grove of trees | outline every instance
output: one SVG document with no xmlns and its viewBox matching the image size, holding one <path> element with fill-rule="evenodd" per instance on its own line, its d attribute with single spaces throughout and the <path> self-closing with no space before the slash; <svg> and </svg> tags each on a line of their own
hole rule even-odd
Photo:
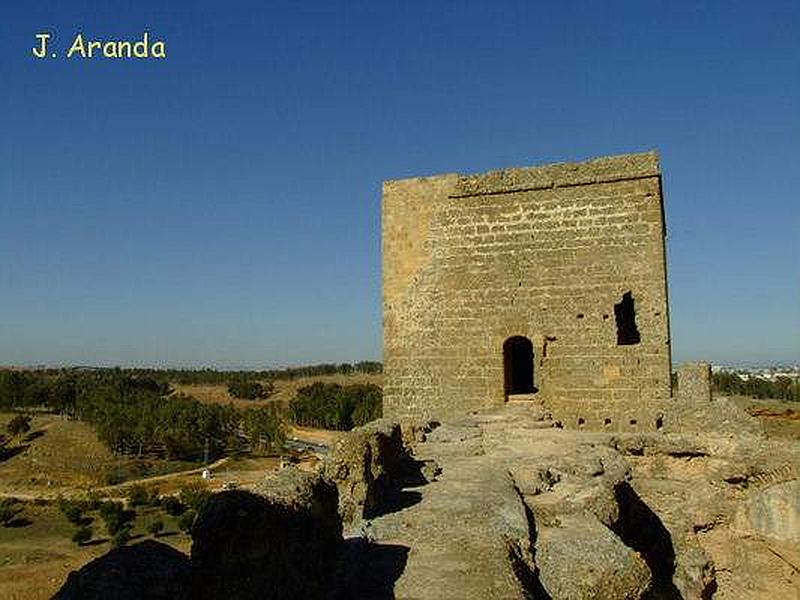
<svg viewBox="0 0 800 600">
<path fill-rule="evenodd" d="M 263 382 L 245 378 L 233 379 L 228 384 L 228 391 L 231 396 L 236 398 L 252 400 L 268 398 L 274 391 L 274 385 L 271 381 Z"/>
<path fill-rule="evenodd" d="M 328 364 L 271 371 L 239 372 L 204 370 L 100 369 L 85 368 L 28 370 L 0 370 L 0 409 L 29 413 L 43 408 L 90 424 L 102 441 L 116 454 L 157 456 L 169 459 L 199 460 L 207 456 L 211 459 L 237 451 L 246 444 L 257 452 L 273 452 L 281 447 L 285 439 L 284 421 L 287 417 L 297 424 L 340 430 L 347 430 L 382 416 L 382 392 L 379 386 L 371 384 L 344 385 L 316 383 L 300 388 L 286 410 L 271 402 L 251 409 L 238 409 L 231 404 L 203 403 L 188 395 L 173 392 L 170 382 L 224 382 L 234 396 L 254 399 L 268 397 L 273 391 L 274 379 L 338 373 L 379 373 L 383 366 L 375 361 L 351 364 Z M 28 416 L 21 414 L 11 420 L 9 432 L 12 436 L 25 433 L 30 421 Z"/>
<path fill-rule="evenodd" d="M 198 460 L 204 457 L 207 448 L 209 459 L 221 456 L 229 446 L 237 443 L 244 414 L 231 405 L 205 404 L 188 395 L 172 394 L 166 381 L 113 369 L 74 372 L 14 371 L 0 372 L 0 409 L 14 409 L 47 408 L 85 421 L 93 427 L 101 441 L 117 454 L 154 455 L 171 459 Z M 269 442 L 277 441 L 281 431 L 280 421 L 276 415 L 277 423 L 261 431 L 259 436 L 268 438 Z"/>
<path fill-rule="evenodd" d="M 338 430 L 348 430 L 366 423 L 382 416 L 382 391 L 379 386 L 372 384 L 362 384 L 342 385 L 330 383 L 317 382 L 299 389 L 289 408 L 292 421 L 299 425 Z"/>
<path fill-rule="evenodd" d="M 734 373 L 718 372 L 712 374 L 712 382 L 713 390 L 723 395 L 740 395 L 763 399 L 769 398 L 790 401 L 800 401 L 800 381 L 794 380 L 788 377 L 778 377 L 773 381 L 757 377 L 750 377 L 746 380 Z"/>
</svg>

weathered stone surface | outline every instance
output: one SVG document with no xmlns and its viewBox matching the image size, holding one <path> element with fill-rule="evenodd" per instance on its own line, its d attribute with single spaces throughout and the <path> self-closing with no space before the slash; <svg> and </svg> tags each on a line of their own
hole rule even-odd
<svg viewBox="0 0 800 600">
<path fill-rule="evenodd" d="M 751 495 L 739 507 L 734 519 L 734 528 L 743 534 L 758 535 L 782 541 L 800 544 L 800 481 L 794 480 L 770 486 Z"/>
<path fill-rule="evenodd" d="M 398 423 L 385 420 L 378 420 L 350 432 L 338 441 L 325 463 L 324 472 L 327 477 L 336 483 L 339 491 L 339 507 L 342 518 L 345 522 L 353 522 L 372 515 L 388 494 L 399 486 L 399 482 L 405 475 L 409 459 L 403 441 L 401 429 Z"/>
<path fill-rule="evenodd" d="M 780 545 L 788 542 L 764 535 L 765 531 L 789 531 L 793 520 L 781 514 L 791 510 L 791 499 L 783 495 L 797 479 L 797 470 L 791 466 L 800 463 L 800 445 L 786 440 L 775 442 L 747 433 L 721 435 L 712 431 L 705 434 L 680 435 L 616 436 L 609 441 L 625 452 L 633 474 L 631 485 L 643 502 L 656 514 L 670 535 L 671 550 L 659 553 L 662 559 L 672 557 L 672 583 L 684 598 L 708 598 L 715 592 L 715 598 L 742 597 L 742 589 L 748 598 L 788 598 L 800 592 L 800 578 L 793 566 L 798 556 Z M 789 484 L 771 501 L 768 489 Z"/>
<path fill-rule="evenodd" d="M 524 505 L 509 476 L 499 465 L 483 457 L 454 458 L 440 455 L 442 474 L 435 482 L 406 490 L 410 500 L 404 508 L 380 515 L 371 521 L 371 533 L 380 541 L 396 544 L 409 549 L 404 570 L 393 586 L 396 598 L 452 599 L 524 598 L 533 575 L 529 523 Z"/>
<path fill-rule="evenodd" d="M 190 600 L 189 590 L 191 571 L 189 557 L 165 544 L 149 540 L 131 546 L 117 548 L 83 566 L 80 570 L 72 572 L 58 593 L 54 596 L 54 600 L 107 600 L 112 598 L 122 600 Z"/>
<path fill-rule="evenodd" d="M 331 582 L 335 574 L 342 543 L 342 527 L 338 512 L 338 500 L 335 486 L 318 475 L 308 474 L 289 467 L 257 486 L 255 493 L 237 490 L 215 494 L 200 513 L 192 529 L 193 598 L 325 598 L 330 594 Z"/>
<path fill-rule="evenodd" d="M 688 401 L 703 402 L 709 402 L 712 396 L 711 391 L 711 365 L 706 362 L 691 362 L 682 364 L 679 366 L 677 374 L 678 378 L 678 395 L 683 399 Z"/>
<path fill-rule="evenodd" d="M 621 597 L 639 598 L 651 581 L 651 572 L 644 560 L 609 529 L 621 519 L 616 489 L 630 478 L 629 468 L 622 455 L 608 444 L 608 435 L 580 435 L 561 430 L 531 428 L 522 406 L 513 411 L 483 414 L 443 423 L 413 447 L 416 460 L 435 462 L 442 471 L 433 483 L 405 488 L 407 502 L 387 507 L 369 522 L 369 531 L 376 541 L 409 548 L 404 569 L 394 584 L 395 597 L 424 598 L 518 598 L 537 597 L 568 598 Z M 560 562 L 563 554 L 583 547 L 602 547 L 602 553 L 586 552 L 578 566 Z M 557 579 L 572 568 L 579 577 L 549 589 L 542 570 Z"/>
<path fill-rule="evenodd" d="M 558 527 L 543 527 L 538 530 L 536 560 L 542 585 L 553 599 L 640 599 L 649 588 L 651 581 L 651 573 L 643 559 L 636 552 L 629 548 L 615 535 L 592 516 L 572 514 L 561 518 Z"/>
</svg>

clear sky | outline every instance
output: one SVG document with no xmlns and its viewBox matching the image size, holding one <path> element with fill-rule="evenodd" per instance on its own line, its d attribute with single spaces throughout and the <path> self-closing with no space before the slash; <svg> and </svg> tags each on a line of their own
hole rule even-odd
<svg viewBox="0 0 800 600">
<path fill-rule="evenodd" d="M 705 358 L 717 362 L 800 361 L 800 2 L 751 2 L 534 2 L 330 2 L 40 2 L 32 0 L 4 4 L 0 21 L 0 363 L 248 367 L 381 358 L 380 187 L 382 179 L 568 161 L 656 148 L 662 155 L 667 219 L 673 356 L 676 361 Z M 63 55 L 79 31 L 92 39 L 140 39 L 144 30 L 166 42 L 167 60 L 34 59 L 37 32 L 52 32 L 51 48 Z"/>
</svg>

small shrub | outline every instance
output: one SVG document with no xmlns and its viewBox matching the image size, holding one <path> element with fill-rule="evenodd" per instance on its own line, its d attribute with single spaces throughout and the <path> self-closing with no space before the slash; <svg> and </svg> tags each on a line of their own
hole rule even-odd
<svg viewBox="0 0 800 600">
<path fill-rule="evenodd" d="M 161 503 L 166 513 L 171 516 L 179 516 L 183 514 L 186 510 L 186 506 L 177 498 L 173 496 L 167 496 L 162 499 Z"/>
<path fill-rule="evenodd" d="M 83 501 L 84 511 L 94 511 L 99 510 L 102 503 L 102 500 L 99 495 L 95 490 L 90 490 Z"/>
<path fill-rule="evenodd" d="M 197 512 L 199 512 L 211 496 L 212 494 L 206 487 L 201 484 L 191 484 L 181 489 L 179 493 L 179 498 L 181 503 Z"/>
<path fill-rule="evenodd" d="M 147 505 L 150 501 L 150 496 L 147 490 L 142 485 L 132 485 L 127 492 L 127 496 L 128 501 L 131 506 L 140 506 Z"/>
<path fill-rule="evenodd" d="M 76 543 L 79 546 L 81 546 L 90 540 L 93 536 L 93 532 L 91 528 L 87 525 L 81 525 L 75 532 L 72 537 L 72 541 Z"/>
<path fill-rule="evenodd" d="M 13 498 L 2 498 L 0 501 L 0 523 L 5 527 L 9 526 L 17 517 L 22 512 L 23 508 L 17 500 Z"/>
<path fill-rule="evenodd" d="M 147 504 L 153 507 L 160 507 L 162 500 L 158 489 L 152 489 L 149 494 L 148 500 Z"/>
<path fill-rule="evenodd" d="M 80 526 L 83 522 L 84 518 L 83 510 L 79 504 L 67 500 L 61 503 L 60 509 L 61 511 L 70 523 Z"/>
<path fill-rule="evenodd" d="M 111 545 L 115 548 L 123 546 L 131 540 L 131 526 L 126 524 L 113 534 L 111 541 Z"/>
<path fill-rule="evenodd" d="M 155 537 L 158 537 L 160 533 L 164 530 L 164 524 L 162 520 L 156 520 L 150 524 L 148 528 L 148 532 Z"/>
<path fill-rule="evenodd" d="M 193 510 L 188 510 L 179 517 L 177 524 L 180 530 L 186 533 L 190 532 L 193 524 L 196 517 L 196 512 Z"/>
<path fill-rule="evenodd" d="M 6 427 L 7 430 L 10 435 L 15 436 L 21 435 L 27 433 L 31 428 L 30 424 L 31 420 L 30 416 L 22 414 L 16 414 L 8 423 Z"/>
<path fill-rule="evenodd" d="M 124 528 L 129 527 L 129 523 L 135 516 L 135 511 L 126 511 L 122 503 L 113 501 L 106 501 L 101 504 L 99 511 L 101 516 L 105 523 L 109 535 L 114 536 L 120 532 Z"/>
<path fill-rule="evenodd" d="M 236 398 L 253 400 L 266 398 L 274 392 L 274 386 L 271 381 L 263 384 L 257 381 L 242 379 L 238 379 L 228 383 L 228 391 L 230 395 Z"/>
</svg>

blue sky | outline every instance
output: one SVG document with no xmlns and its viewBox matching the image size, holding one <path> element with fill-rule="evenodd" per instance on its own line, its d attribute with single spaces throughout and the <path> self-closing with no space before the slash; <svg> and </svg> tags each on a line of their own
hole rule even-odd
<svg viewBox="0 0 800 600">
<path fill-rule="evenodd" d="M 370 2 L 16 2 L 3 8 L 0 39 L 0 364 L 98 364 L 245 367 L 381 358 L 380 185 L 384 179 L 565 161 L 656 148 L 661 152 L 666 200 L 673 356 L 676 361 L 705 358 L 718 362 L 800 361 L 800 211 L 797 207 L 800 171 L 800 4 L 796 2 Z M 78 31 L 90 38 L 138 39 L 144 30 L 167 43 L 167 60 L 33 59 L 36 32 L 53 32 L 51 46 L 63 54 Z"/>
</svg>

